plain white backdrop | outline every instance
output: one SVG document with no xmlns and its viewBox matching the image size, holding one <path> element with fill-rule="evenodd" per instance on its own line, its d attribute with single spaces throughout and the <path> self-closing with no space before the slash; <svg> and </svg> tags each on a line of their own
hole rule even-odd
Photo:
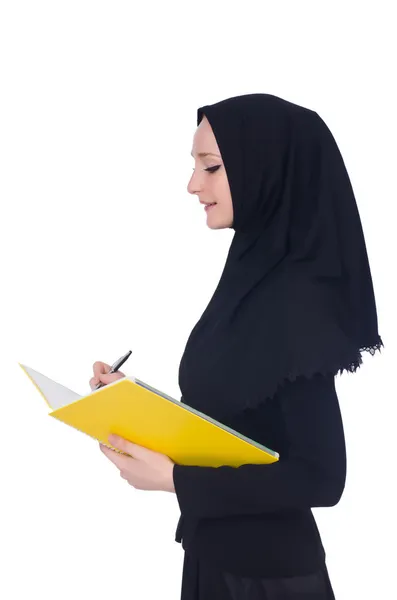
<svg viewBox="0 0 397 600">
<path fill-rule="evenodd" d="M 131 598 L 179 600 L 183 550 L 173 539 L 180 511 L 174 494 L 137 491 L 121 479 L 116 468 L 102 455 L 96 442 L 48 416 L 46 404 L 19 367 L 21 361 L 81 394 L 88 393 L 93 361 L 112 362 L 131 348 L 134 353 L 123 369 L 179 399 L 178 369 L 185 342 L 216 286 L 234 232 L 208 230 L 202 205 L 185 190 L 194 165 L 190 154 L 198 106 L 243 93 L 268 92 L 316 110 L 332 130 L 349 171 L 363 223 L 372 270 L 384 350 L 373 359 L 368 355 L 360 372 L 337 379 L 348 450 L 348 474 L 345 493 L 336 508 L 314 509 L 327 554 L 327 563 L 337 600 L 396 598 L 395 434 L 396 288 L 395 268 L 396 128 L 393 54 L 396 48 L 391 2 L 216 2 L 36 1 L 3 0 L 0 4 L 0 67 L 1 333 L 0 597 L 9 600 L 39 597 L 44 600 Z"/>
</svg>

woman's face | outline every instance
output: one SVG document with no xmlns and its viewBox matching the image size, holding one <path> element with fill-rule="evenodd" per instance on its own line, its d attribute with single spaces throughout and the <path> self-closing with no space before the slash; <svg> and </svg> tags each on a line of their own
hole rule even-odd
<svg viewBox="0 0 397 600">
<path fill-rule="evenodd" d="M 201 204 L 203 204 L 207 214 L 207 224 L 209 228 L 214 229 L 231 228 L 233 221 L 233 208 L 231 194 L 226 172 L 215 137 L 208 119 L 204 116 L 195 133 L 193 141 L 192 155 L 195 161 L 194 172 L 189 182 L 187 189 L 189 193 L 197 195 Z"/>
</svg>

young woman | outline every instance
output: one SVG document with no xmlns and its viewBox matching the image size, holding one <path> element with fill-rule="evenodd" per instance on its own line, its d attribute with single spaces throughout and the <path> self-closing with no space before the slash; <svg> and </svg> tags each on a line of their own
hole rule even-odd
<svg viewBox="0 0 397 600">
<path fill-rule="evenodd" d="M 117 438 L 111 443 L 129 454 L 130 459 L 104 447 L 103 451 L 135 488 L 175 492 L 182 513 L 175 536 L 185 550 L 181 600 L 330 600 L 334 597 L 326 566 L 326 556 L 311 508 L 337 505 L 345 487 L 346 457 L 344 433 L 334 377 L 344 371 L 354 372 L 361 364 L 363 350 L 373 353 L 383 345 L 378 332 L 376 308 L 366 248 L 354 194 L 340 151 L 328 127 L 316 112 L 269 94 L 248 94 L 199 108 L 192 153 L 196 165 L 187 189 L 204 204 L 210 229 L 232 228 L 235 232 L 219 283 L 205 311 L 191 333 L 180 363 L 179 378 L 182 401 L 280 453 L 280 460 L 274 464 L 211 468 L 173 464 L 170 458 Z M 90 384 L 108 383 L 124 374 L 105 375 L 110 365 L 97 362 Z"/>
</svg>

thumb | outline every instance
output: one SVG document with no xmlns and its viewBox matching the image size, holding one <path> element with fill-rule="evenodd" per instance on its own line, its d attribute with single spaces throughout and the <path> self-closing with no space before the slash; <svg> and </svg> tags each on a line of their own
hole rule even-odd
<svg viewBox="0 0 397 600">
<path fill-rule="evenodd" d="M 156 454 L 155 452 L 145 447 L 136 444 L 126 439 L 114 434 L 109 434 L 108 439 L 109 443 L 114 447 L 129 455 L 134 458 L 143 460 L 148 457 L 148 454 Z"/>
</svg>

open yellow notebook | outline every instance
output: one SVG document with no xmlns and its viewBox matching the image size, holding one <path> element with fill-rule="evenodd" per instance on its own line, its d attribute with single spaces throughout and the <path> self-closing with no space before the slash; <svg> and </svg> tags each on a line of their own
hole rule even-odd
<svg viewBox="0 0 397 600">
<path fill-rule="evenodd" d="M 45 399 L 51 410 L 51 416 L 79 430 L 113 449 L 108 440 L 108 436 L 113 433 L 137 444 L 169 456 L 176 464 L 199 466 L 231 466 L 236 467 L 246 464 L 267 464 L 275 462 L 280 458 L 278 453 L 246 437 L 187 405 L 178 401 L 133 377 L 125 377 L 103 387 L 84 396 L 78 394 L 25 365 L 18 363 Z"/>
</svg>

